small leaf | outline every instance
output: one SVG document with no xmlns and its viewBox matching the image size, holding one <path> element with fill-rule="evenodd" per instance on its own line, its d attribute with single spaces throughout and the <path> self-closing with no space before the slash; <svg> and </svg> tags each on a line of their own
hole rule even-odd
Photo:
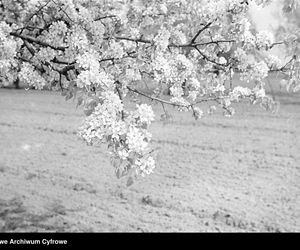
<svg viewBox="0 0 300 250">
<path fill-rule="evenodd" d="M 119 169 L 119 168 L 121 164 L 121 160 L 117 157 L 113 157 L 111 160 L 111 162 L 114 168 Z"/>
<path fill-rule="evenodd" d="M 122 176 L 122 172 L 121 169 L 117 168 L 116 171 L 116 175 L 119 180 Z"/>
<path fill-rule="evenodd" d="M 130 176 L 127 180 L 126 186 L 128 187 L 131 186 L 134 182 L 134 181 L 132 176 Z"/>
<path fill-rule="evenodd" d="M 77 107 L 78 107 L 83 104 L 83 97 L 78 97 L 77 102 Z"/>
<path fill-rule="evenodd" d="M 88 116 L 92 114 L 94 110 L 95 109 L 85 109 L 84 112 L 85 115 Z"/>
<path fill-rule="evenodd" d="M 66 96 L 65 95 L 65 99 L 66 101 L 72 98 L 73 97 L 73 93 L 72 92 L 68 92 Z"/>
</svg>

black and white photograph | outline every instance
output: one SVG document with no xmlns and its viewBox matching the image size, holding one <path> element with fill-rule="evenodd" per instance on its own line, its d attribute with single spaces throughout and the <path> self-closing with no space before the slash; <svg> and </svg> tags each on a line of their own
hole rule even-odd
<svg viewBox="0 0 300 250">
<path fill-rule="evenodd" d="M 300 233 L 300 0 L 52 0 L 0 0 L 0 248 L 4 245 L 68 245 L 67 240 L 60 233 Z M 58 237 L 35 238 L 26 233 L 54 233 Z M 28 236 L 14 237 L 10 233 L 24 233 Z"/>
</svg>

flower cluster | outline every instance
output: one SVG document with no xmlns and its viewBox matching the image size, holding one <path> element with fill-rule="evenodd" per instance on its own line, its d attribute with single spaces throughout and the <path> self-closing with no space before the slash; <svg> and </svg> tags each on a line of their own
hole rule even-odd
<svg viewBox="0 0 300 250">
<path fill-rule="evenodd" d="M 75 57 L 79 54 L 83 53 L 89 50 L 90 46 L 89 47 L 89 42 L 86 33 L 82 30 L 85 30 L 79 27 L 75 27 L 67 34 L 66 41 L 67 39 L 68 48 L 66 51 L 66 55 L 69 57 Z"/>
<path fill-rule="evenodd" d="M 152 62 L 153 68 L 155 72 L 155 77 L 158 83 L 159 81 L 166 79 L 170 79 L 172 76 L 174 72 L 172 65 L 170 64 L 170 60 L 169 60 L 161 53 L 157 53 L 157 54 L 153 61 Z"/>
<path fill-rule="evenodd" d="M 146 123 L 144 124 L 150 125 L 154 120 L 155 115 L 154 114 L 153 110 L 152 110 L 151 106 L 150 106 L 146 104 L 140 104 L 142 105 L 137 105 L 137 109 L 134 115 L 138 120 L 139 118 L 139 122 L 143 124 Z"/>
<path fill-rule="evenodd" d="M 87 70 L 99 70 L 99 65 L 100 67 L 98 60 L 99 57 L 95 51 L 89 51 L 91 52 L 86 52 L 82 54 L 77 56 L 77 63 L 79 67 L 84 69 Z"/>
<path fill-rule="evenodd" d="M 109 144 L 112 150 L 112 157 L 119 159 L 120 163 L 116 168 L 116 170 L 120 171 L 120 167 L 124 165 L 124 164 L 136 169 L 136 174 L 139 174 L 143 176 L 152 172 L 154 167 L 154 161 L 152 157 L 148 155 L 149 149 L 149 143 L 151 139 L 151 134 L 145 129 L 154 119 L 154 114 L 151 107 L 145 104 L 137 105 L 137 109 L 133 111 L 127 112 L 124 110 L 124 106 L 118 95 L 110 91 L 108 91 L 101 94 L 99 103 L 92 114 L 86 118 L 85 122 L 80 129 L 79 134 L 87 143 L 92 144 L 105 141 Z M 128 171 L 128 167 L 124 170 Z"/>
<path fill-rule="evenodd" d="M 163 27 L 162 27 L 155 38 L 154 37 L 154 42 L 158 49 L 158 50 L 163 51 L 165 51 L 167 48 L 169 44 L 170 35 L 171 35 L 169 31 Z"/>
<path fill-rule="evenodd" d="M 95 108 L 94 113 L 87 118 L 84 124 L 84 126 L 81 130 L 80 134 L 87 142 L 91 144 L 96 139 L 101 141 L 114 132 L 117 131 L 122 132 L 121 128 L 123 127 L 120 121 L 116 122 L 118 120 L 119 114 L 123 109 L 123 105 L 121 101 L 118 96 L 114 93 L 109 91 L 102 93 L 100 97 L 103 103 L 98 104 Z M 120 136 L 122 134 L 115 134 L 114 137 Z"/>
<path fill-rule="evenodd" d="M 155 167 L 155 162 L 153 158 L 154 157 L 149 156 L 149 157 L 138 159 L 135 161 L 135 165 L 137 169 L 137 173 L 141 175 L 143 177 L 152 173 Z"/>
<path fill-rule="evenodd" d="M 249 20 L 246 18 L 245 18 L 240 21 L 240 26 L 241 32 L 240 39 L 243 43 L 243 48 L 246 49 L 252 49 L 255 45 L 255 37 L 252 33 L 250 29 L 251 25 Z"/>
<path fill-rule="evenodd" d="M 4 22 L 0 22 L 0 78 L 4 78 L 3 77 L 7 79 L 14 78 L 11 72 L 11 68 L 12 68 L 17 64 L 15 59 L 17 52 L 17 51 L 19 44 L 8 36 L 11 31 L 11 27 Z"/>
<path fill-rule="evenodd" d="M 240 97 L 241 98 L 249 97 L 252 93 L 251 89 L 239 86 L 238 86 L 234 88 L 230 94 L 230 100 L 233 101 L 239 101 Z"/>
<path fill-rule="evenodd" d="M 261 31 L 257 34 L 256 35 L 256 40 L 255 40 L 257 48 L 259 49 L 263 49 L 262 48 L 267 50 L 268 49 L 272 46 L 274 42 L 274 38 L 273 34 L 267 31 Z"/>
<path fill-rule="evenodd" d="M 256 98 L 256 99 L 263 98 L 266 96 L 265 89 L 261 87 L 257 87 L 253 89 L 254 94 Z"/>
<path fill-rule="evenodd" d="M 172 32 L 172 36 L 174 37 L 175 43 L 180 44 L 186 44 L 188 42 L 187 39 L 187 38 L 184 32 L 180 30 L 176 30 Z"/>
<path fill-rule="evenodd" d="M 140 72 L 133 68 L 129 68 L 125 70 L 125 76 L 127 81 L 130 82 L 134 81 L 138 81 L 142 79 L 141 76 Z"/>
<path fill-rule="evenodd" d="M 253 64 L 249 74 L 251 79 L 257 80 L 260 81 L 268 76 L 269 68 L 265 62 L 264 61 L 260 61 L 260 62 Z"/>
<path fill-rule="evenodd" d="M 112 41 L 111 41 L 110 45 L 110 49 L 107 53 L 109 57 L 119 59 L 121 58 L 126 54 L 123 48 L 123 47 L 120 42 Z"/>
<path fill-rule="evenodd" d="M 278 56 L 270 54 L 270 55 L 267 56 L 266 59 L 265 58 L 267 64 L 270 69 L 279 69 L 282 65 L 282 63 L 281 59 L 278 58 Z"/>
<path fill-rule="evenodd" d="M 86 52 L 81 55 L 77 56 L 77 63 L 79 68 L 83 69 L 80 73 L 77 78 L 77 86 L 80 88 L 93 85 L 98 87 L 99 85 L 102 89 L 106 90 L 110 90 L 114 88 L 114 83 L 113 76 L 112 76 L 104 71 L 100 71 L 100 65 L 98 60 L 99 56 L 96 52 Z"/>
<path fill-rule="evenodd" d="M 244 71 L 246 70 L 249 65 L 249 57 L 246 53 L 245 50 L 241 49 L 242 48 L 237 48 L 235 52 L 234 51 L 234 56 L 237 60 L 239 62 L 237 66 L 239 70 Z"/>
<path fill-rule="evenodd" d="M 45 34 L 45 40 L 50 43 L 54 46 L 63 46 L 65 45 L 64 40 L 66 33 L 68 30 L 68 29 L 65 23 L 61 21 L 57 21 L 59 22 L 54 22 L 50 27 L 48 32 L 46 33 Z"/>
<path fill-rule="evenodd" d="M 136 127 L 130 127 L 126 135 L 126 143 L 130 152 L 135 152 L 139 154 L 142 154 L 146 149 L 148 145 L 149 136 L 147 136 L 146 131 L 141 130 Z"/>
<path fill-rule="evenodd" d="M 41 63 L 52 61 L 50 60 L 54 59 L 57 54 L 58 53 L 54 50 L 48 47 L 44 47 L 46 48 L 41 48 L 37 53 L 35 56 L 35 60 L 37 60 L 37 62 L 43 62 Z"/>
<path fill-rule="evenodd" d="M 43 89 L 44 86 L 46 86 L 46 82 L 44 78 L 37 72 L 31 64 L 25 62 L 24 64 L 23 62 L 21 69 L 19 73 L 19 77 L 21 81 L 22 81 L 30 86 L 34 86 L 37 89 Z"/>
</svg>

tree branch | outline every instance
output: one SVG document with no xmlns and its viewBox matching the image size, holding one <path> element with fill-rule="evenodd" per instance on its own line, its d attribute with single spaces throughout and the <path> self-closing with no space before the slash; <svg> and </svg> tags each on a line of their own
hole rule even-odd
<svg viewBox="0 0 300 250">
<path fill-rule="evenodd" d="M 195 48 L 198 46 L 202 46 L 214 44 L 225 43 L 233 43 L 237 41 L 233 40 L 215 40 L 217 41 L 212 41 L 200 43 L 196 43 L 180 44 L 174 44 L 172 43 L 168 45 L 169 48 L 173 47 L 180 48 Z M 118 40 L 125 40 L 137 43 L 151 44 L 154 43 L 150 40 L 143 39 L 139 38 L 133 38 L 118 36 L 116 36 L 112 38 L 114 38 Z M 108 37 L 104 39 L 109 39 Z"/>
<path fill-rule="evenodd" d="M 109 15 L 107 16 L 99 17 L 94 20 L 94 21 L 98 21 L 108 18 L 116 18 L 116 16 L 114 15 Z"/>
<path fill-rule="evenodd" d="M 30 36 L 19 34 L 15 32 L 11 32 L 10 35 L 16 37 L 17 37 L 23 40 L 27 41 L 31 43 L 35 43 L 44 47 L 49 47 L 55 50 L 66 51 L 64 50 L 68 47 L 57 47 L 45 42 L 38 39 L 34 38 Z"/>
<path fill-rule="evenodd" d="M 177 107 L 190 108 L 197 104 L 203 103 L 204 102 L 215 101 L 221 99 L 225 98 L 223 97 L 210 97 L 206 99 L 199 100 L 194 103 L 190 104 L 187 105 L 174 103 L 166 100 L 161 99 L 156 97 L 150 96 L 136 89 L 130 88 L 132 87 L 127 86 L 127 89 L 132 92 L 138 94 L 154 101 L 160 102 L 161 104 L 165 104 Z"/>
<path fill-rule="evenodd" d="M 200 29 L 192 39 L 190 42 L 190 45 L 194 43 L 197 38 L 202 32 L 208 28 L 209 28 L 209 26 L 214 22 L 210 22 L 208 23 L 201 29 Z"/>
</svg>

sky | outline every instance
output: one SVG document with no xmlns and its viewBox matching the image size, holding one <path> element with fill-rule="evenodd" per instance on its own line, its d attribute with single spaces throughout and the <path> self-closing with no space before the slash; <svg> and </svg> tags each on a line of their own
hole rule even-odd
<svg viewBox="0 0 300 250">
<path fill-rule="evenodd" d="M 254 22 L 255 22 L 258 30 L 265 30 L 274 31 L 279 25 L 281 21 L 282 23 L 282 16 L 280 15 L 281 11 L 280 1 L 277 0 L 275 1 L 269 5 L 263 8 L 261 7 L 257 7 L 256 5 L 252 4 L 250 9 L 250 13 Z"/>
</svg>

